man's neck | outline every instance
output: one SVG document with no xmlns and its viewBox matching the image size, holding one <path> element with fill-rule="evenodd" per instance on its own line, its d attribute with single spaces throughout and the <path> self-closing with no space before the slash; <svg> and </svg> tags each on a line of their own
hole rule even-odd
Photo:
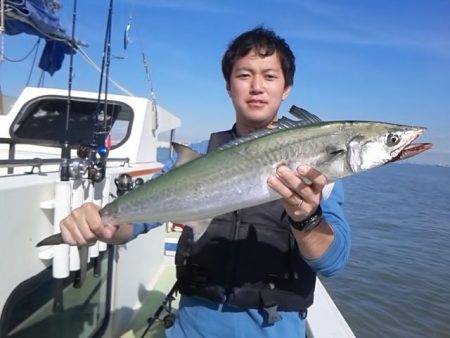
<svg viewBox="0 0 450 338">
<path fill-rule="evenodd" d="M 242 123 L 236 122 L 236 129 L 235 127 L 236 132 L 239 137 L 243 137 L 248 135 L 252 133 L 257 130 L 265 128 L 273 128 L 276 121 L 271 121 L 269 124 L 265 123 L 263 123 L 259 125 L 246 125 Z"/>
</svg>

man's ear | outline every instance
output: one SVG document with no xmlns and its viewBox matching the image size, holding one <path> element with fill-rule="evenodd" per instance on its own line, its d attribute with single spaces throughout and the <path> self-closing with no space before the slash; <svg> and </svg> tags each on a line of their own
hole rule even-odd
<svg viewBox="0 0 450 338">
<path fill-rule="evenodd" d="M 228 82 L 226 84 L 226 90 L 229 96 L 231 97 L 230 92 L 230 86 Z"/>
<path fill-rule="evenodd" d="M 285 88 L 282 96 L 282 100 L 284 100 L 289 96 L 292 86 L 289 86 Z"/>
</svg>

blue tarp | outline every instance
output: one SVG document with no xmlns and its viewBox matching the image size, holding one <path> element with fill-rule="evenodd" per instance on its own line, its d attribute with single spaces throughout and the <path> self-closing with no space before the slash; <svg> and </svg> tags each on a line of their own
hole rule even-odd
<svg viewBox="0 0 450 338">
<path fill-rule="evenodd" d="M 66 31 L 61 24 L 52 0 L 5 0 L 5 30 L 7 35 L 13 35 L 23 33 L 35 35 L 46 40 L 46 45 L 41 56 L 39 67 L 52 75 L 61 68 L 65 55 L 75 51 L 71 46 L 71 38 L 66 35 Z"/>
</svg>

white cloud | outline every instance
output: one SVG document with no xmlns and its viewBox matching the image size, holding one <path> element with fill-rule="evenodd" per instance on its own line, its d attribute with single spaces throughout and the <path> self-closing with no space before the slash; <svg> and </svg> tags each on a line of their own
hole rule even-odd
<svg viewBox="0 0 450 338">
<path fill-rule="evenodd" d="M 299 2 L 288 0 L 290 6 L 297 6 L 298 16 L 298 22 L 290 22 L 289 37 L 334 43 L 381 46 L 401 48 L 410 48 L 427 52 L 446 57 L 450 57 L 450 22 L 443 14 L 439 15 L 439 6 L 430 7 L 428 3 L 416 0 L 417 4 L 405 3 L 405 8 L 410 9 L 406 14 L 393 12 L 398 5 L 388 5 L 378 2 L 364 2 L 354 3 L 346 2 L 306 1 Z M 411 11 L 412 6 L 418 7 Z"/>
</svg>

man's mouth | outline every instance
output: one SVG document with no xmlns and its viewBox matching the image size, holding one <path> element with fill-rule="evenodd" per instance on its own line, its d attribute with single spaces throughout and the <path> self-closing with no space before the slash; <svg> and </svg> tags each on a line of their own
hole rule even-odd
<svg viewBox="0 0 450 338">
<path fill-rule="evenodd" d="M 249 106 L 254 107 L 261 107 L 267 104 L 267 102 L 263 100 L 248 100 L 247 103 Z"/>
</svg>

